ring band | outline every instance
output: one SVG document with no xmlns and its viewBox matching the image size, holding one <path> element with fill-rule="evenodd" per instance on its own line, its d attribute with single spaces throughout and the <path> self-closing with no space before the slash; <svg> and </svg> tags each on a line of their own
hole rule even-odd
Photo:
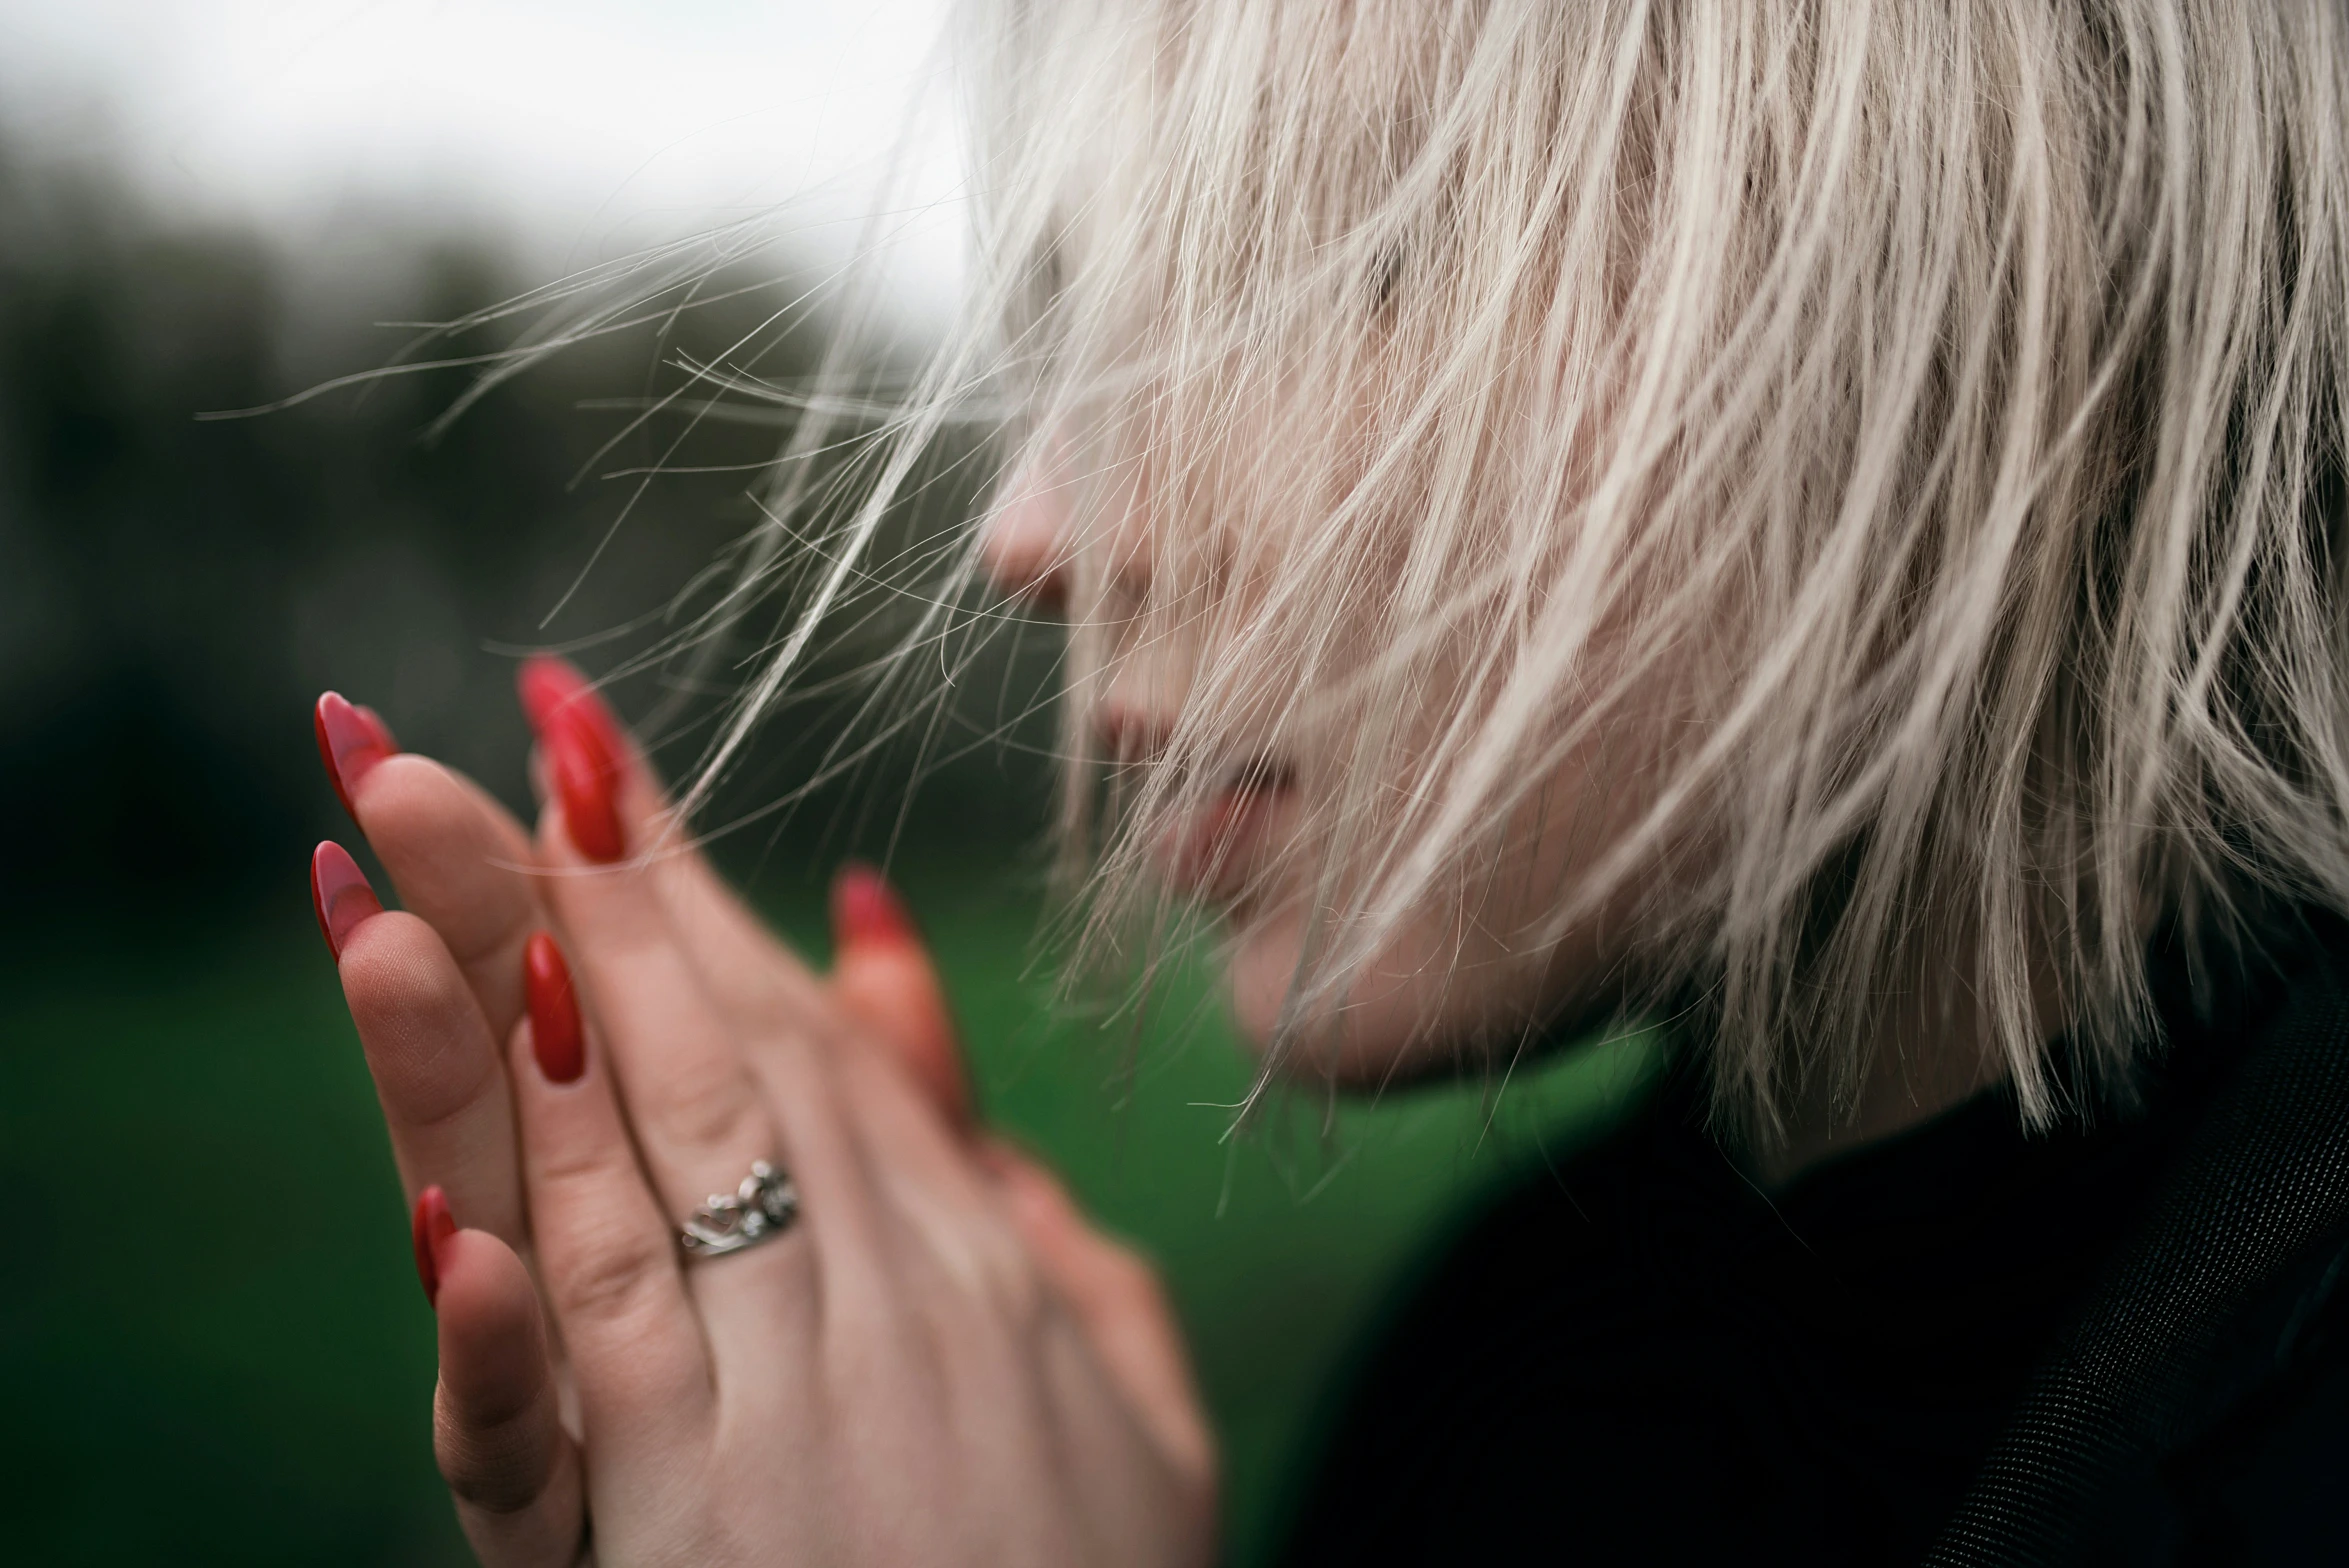
<svg viewBox="0 0 2349 1568">
<path fill-rule="evenodd" d="M 765 1160 L 755 1161 L 734 1196 L 716 1195 L 687 1219 L 679 1234 L 679 1245 L 689 1257 L 708 1258 L 742 1250 L 778 1236 L 791 1228 L 799 1212 L 799 1195 L 792 1179 Z"/>
</svg>

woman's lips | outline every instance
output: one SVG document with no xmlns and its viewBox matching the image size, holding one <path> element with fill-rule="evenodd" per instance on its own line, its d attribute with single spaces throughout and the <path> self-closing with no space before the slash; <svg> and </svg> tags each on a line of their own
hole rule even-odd
<svg viewBox="0 0 2349 1568">
<path fill-rule="evenodd" d="M 1230 901 L 1244 892 L 1254 865 L 1274 841 L 1295 793 L 1293 775 L 1271 759 L 1257 758 L 1233 770 L 1219 789 L 1168 828 L 1159 841 L 1159 860 L 1170 881 L 1196 896 Z"/>
<path fill-rule="evenodd" d="M 1276 844 L 1297 793 L 1295 771 L 1270 753 L 1257 753 L 1225 769 L 1217 786 L 1158 834 L 1153 857 L 1170 883 L 1193 896 L 1230 903 L 1246 892 L 1252 873 L 1266 851 Z M 1149 709 L 1112 701 L 1100 710 L 1095 721 L 1104 757 L 1116 768 L 1164 765 L 1173 731 L 1172 721 Z"/>
</svg>

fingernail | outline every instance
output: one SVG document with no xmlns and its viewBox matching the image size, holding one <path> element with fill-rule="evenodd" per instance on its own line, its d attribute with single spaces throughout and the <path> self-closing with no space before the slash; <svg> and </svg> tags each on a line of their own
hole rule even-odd
<svg viewBox="0 0 2349 1568">
<path fill-rule="evenodd" d="M 597 739 L 592 727 L 571 710 L 555 715 L 540 737 L 567 829 L 577 848 L 592 861 L 607 862 L 619 859 L 626 849 L 616 804 L 617 772 L 610 753 Z"/>
<path fill-rule="evenodd" d="M 555 795 L 562 803 L 564 819 L 576 846 L 591 859 L 608 862 L 620 858 L 626 846 L 616 807 L 616 786 L 623 746 L 616 718 L 576 667 L 553 655 L 540 654 L 526 660 L 517 675 L 518 696 L 539 743 Z"/>
<path fill-rule="evenodd" d="M 529 937 L 524 954 L 527 1008 L 531 1025 L 533 1051 L 541 1072 L 552 1083 L 563 1084 L 575 1081 L 584 1070 L 584 1041 L 580 1015 L 570 976 L 559 948 L 549 934 L 541 930 Z"/>
<path fill-rule="evenodd" d="M 880 871 L 864 863 L 852 861 L 843 865 L 834 879 L 831 904 L 836 946 L 919 943 L 918 934 L 906 905 Z"/>
<path fill-rule="evenodd" d="M 559 716 L 570 715 L 586 723 L 602 750 L 615 761 L 626 752 L 621 725 L 601 696 L 577 667 L 552 654 L 536 654 L 525 661 L 517 674 L 518 695 L 533 732 L 544 738 Z"/>
<path fill-rule="evenodd" d="M 315 914 L 330 951 L 337 960 L 354 929 L 371 916 L 381 913 L 383 906 L 362 872 L 347 852 L 330 840 L 319 844 L 313 854 L 310 876 Z"/>
<path fill-rule="evenodd" d="M 398 751 L 397 741 L 374 710 L 355 705 L 330 690 L 319 697 L 314 710 L 314 730 L 321 758 L 330 781 L 347 812 L 354 814 L 351 797 L 360 780 L 375 765 Z"/>
<path fill-rule="evenodd" d="M 441 1251 L 457 1229 L 443 1189 L 436 1185 L 425 1188 L 417 1199 L 412 1215 L 412 1242 L 416 1267 L 428 1303 L 436 1308 L 441 1275 L 440 1265 Z"/>
</svg>

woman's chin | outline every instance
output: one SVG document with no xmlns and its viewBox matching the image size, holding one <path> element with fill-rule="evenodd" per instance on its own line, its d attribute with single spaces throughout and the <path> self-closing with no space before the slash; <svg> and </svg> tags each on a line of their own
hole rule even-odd
<svg viewBox="0 0 2349 1568">
<path fill-rule="evenodd" d="M 1449 1060 L 1419 986 L 1397 980 L 1348 1002 L 1341 1029 L 1305 1028 L 1274 1065 L 1280 1077 L 1346 1088 L 1374 1088 L 1426 1074 L 1438 1059 Z M 1299 908 L 1249 918 L 1235 934 L 1225 973 L 1231 1017 L 1241 1042 L 1263 1059 L 1277 1034 L 1305 947 L 1305 920 Z"/>
<path fill-rule="evenodd" d="M 1233 1026 L 1243 1043 L 1261 1057 L 1269 1048 L 1302 953 L 1302 917 L 1285 913 L 1250 922 L 1239 932 L 1225 971 Z"/>
<path fill-rule="evenodd" d="M 1482 1071 L 1518 1056 L 1533 1029 L 1561 1038 L 1586 1016 L 1594 1027 L 1611 1015 L 1619 999 L 1590 980 L 1603 972 L 1597 956 L 1571 947 L 1552 951 L 1538 964 L 1504 956 L 1487 958 L 1464 983 L 1449 924 L 1408 920 L 1349 990 L 1333 1026 L 1307 1019 L 1273 1065 L 1280 1077 L 1345 1089 L 1384 1089 Z M 1263 1059 L 1278 1033 L 1307 943 L 1302 900 L 1272 911 L 1234 917 L 1225 975 L 1231 1016 L 1240 1038 Z"/>
</svg>

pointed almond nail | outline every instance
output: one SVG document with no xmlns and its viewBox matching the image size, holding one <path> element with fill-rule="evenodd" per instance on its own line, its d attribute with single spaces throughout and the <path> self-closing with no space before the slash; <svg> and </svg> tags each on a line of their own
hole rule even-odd
<svg viewBox="0 0 2349 1568">
<path fill-rule="evenodd" d="M 565 1084 L 575 1081 L 584 1070 L 584 1038 L 576 996 L 560 949 L 549 934 L 539 930 L 528 939 L 524 957 L 527 1009 L 531 1023 L 533 1052 L 542 1074 L 552 1083 Z"/>
<path fill-rule="evenodd" d="M 570 837 L 582 854 L 597 862 L 617 861 L 625 852 L 625 837 L 617 812 L 617 771 L 608 752 L 597 739 L 593 727 L 572 711 L 557 714 L 540 736 L 549 771 Z"/>
<path fill-rule="evenodd" d="M 399 750 L 387 725 L 371 709 L 352 704 L 331 690 L 319 696 L 314 711 L 314 732 L 324 768 L 343 806 L 355 817 L 353 794 L 362 778 L 377 764 Z"/>
<path fill-rule="evenodd" d="M 592 731 L 592 739 L 615 764 L 626 752 L 622 729 L 607 703 L 584 674 L 568 661 L 551 654 L 537 654 L 526 660 L 517 673 L 517 692 L 529 724 L 542 741 L 560 717 L 571 716 L 583 722 Z"/>
<path fill-rule="evenodd" d="M 310 876 L 315 915 L 332 954 L 338 959 L 352 932 L 365 920 L 381 912 L 383 906 L 362 872 L 347 852 L 330 840 L 319 844 L 313 855 Z"/>
<path fill-rule="evenodd" d="M 918 944 L 918 931 L 902 899 L 880 871 L 865 863 L 852 861 L 842 865 L 833 883 L 831 906 L 836 946 L 898 944 Z"/>
<path fill-rule="evenodd" d="M 441 1275 L 440 1262 L 445 1245 L 457 1229 L 443 1189 L 436 1185 L 425 1188 L 419 1195 L 412 1214 L 412 1243 L 416 1268 L 429 1304 L 436 1308 Z"/>
</svg>

